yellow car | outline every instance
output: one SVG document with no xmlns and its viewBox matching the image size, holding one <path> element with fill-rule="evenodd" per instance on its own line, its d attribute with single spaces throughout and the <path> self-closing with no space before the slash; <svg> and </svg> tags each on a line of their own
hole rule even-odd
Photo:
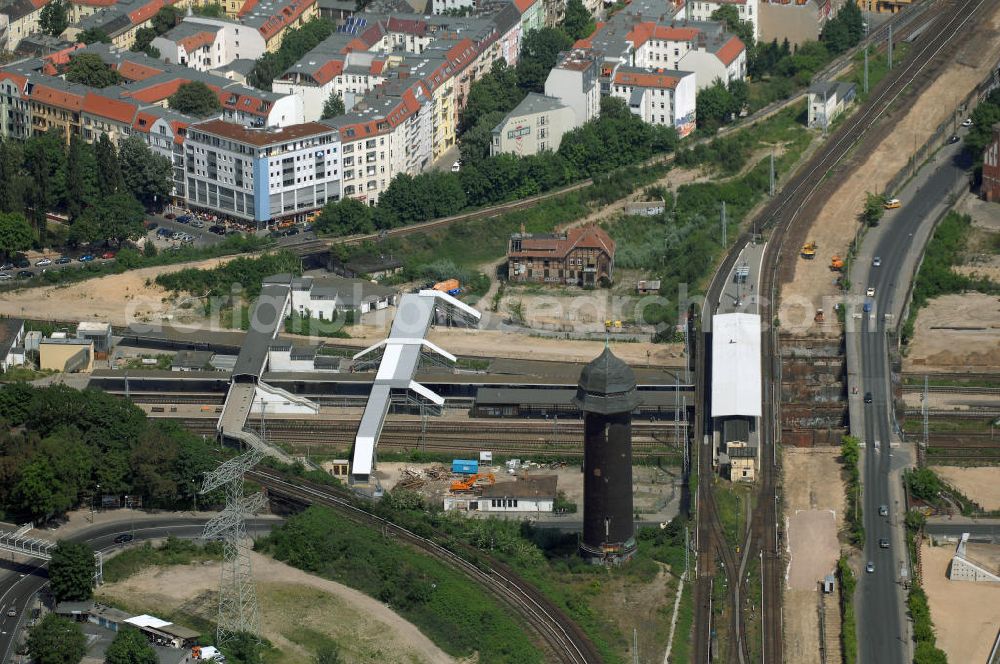
<svg viewBox="0 0 1000 664">
<path fill-rule="evenodd" d="M 900 200 L 894 198 L 889 200 L 884 203 L 884 208 L 887 210 L 899 208 L 901 204 Z"/>
</svg>

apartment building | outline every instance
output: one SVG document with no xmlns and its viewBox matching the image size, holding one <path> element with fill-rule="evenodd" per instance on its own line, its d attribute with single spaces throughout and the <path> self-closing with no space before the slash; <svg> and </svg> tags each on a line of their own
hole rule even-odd
<svg viewBox="0 0 1000 664">
<path fill-rule="evenodd" d="M 710 21 L 713 13 L 724 6 L 731 6 L 736 7 L 740 20 L 749 22 L 753 27 L 753 38 L 758 41 L 760 34 L 760 20 L 759 1 L 767 2 L 767 0 L 693 0 L 682 4 L 683 9 L 679 14 L 679 18 L 696 21 Z"/>
<path fill-rule="evenodd" d="M 592 54 L 579 48 L 561 55 L 557 65 L 550 72 L 545 83 L 545 95 L 558 99 L 573 110 L 575 118 L 574 126 L 579 126 L 598 117 L 600 113 L 600 100 L 601 92 L 599 78 L 598 61 Z"/>
<path fill-rule="evenodd" d="M 40 32 L 39 20 L 42 8 L 46 5 L 46 0 L 8 0 L 0 5 L 0 49 L 12 52 L 16 50 L 21 40 L 30 35 Z"/>
<path fill-rule="evenodd" d="M 214 211 L 222 214 L 266 224 L 269 220 L 301 214 L 319 208 L 340 197 L 341 165 L 340 140 L 336 129 L 323 123 L 306 123 L 275 129 L 254 129 L 219 120 L 212 120 L 189 126 L 184 144 L 185 155 L 186 199 L 190 206 Z"/>
<path fill-rule="evenodd" d="M 133 123 L 139 107 L 134 103 L 94 92 L 88 92 L 84 97 L 81 109 L 81 129 L 80 134 L 85 141 L 91 143 L 96 142 L 102 135 L 106 135 L 111 142 L 116 144 L 130 136 L 132 132 Z"/>
<path fill-rule="evenodd" d="M 982 185 L 981 193 L 984 199 L 991 202 L 1000 202 L 1000 122 L 992 126 L 992 140 L 986 147 L 983 154 Z"/>
<path fill-rule="evenodd" d="M 694 131 L 696 120 L 696 82 L 694 73 L 674 70 L 657 69 L 652 71 L 643 68 L 629 67 L 619 67 L 615 72 L 611 82 L 611 95 L 625 101 L 631 112 L 649 124 L 674 127 L 682 138 Z"/>
<path fill-rule="evenodd" d="M 152 41 L 152 45 L 159 51 L 161 59 L 168 63 L 174 63 L 205 72 L 225 66 L 239 59 L 257 59 L 266 52 L 266 43 L 263 36 L 256 30 L 232 21 L 188 16 L 177 26 Z"/>
<path fill-rule="evenodd" d="M 264 41 L 267 52 L 277 52 L 287 31 L 299 27 L 311 19 L 319 15 L 319 9 L 316 0 L 246 0 L 235 15 L 242 24 L 257 31 Z"/>
<path fill-rule="evenodd" d="M 800 0 L 792 1 L 760 0 L 759 9 L 759 41 L 768 42 L 776 40 L 780 43 L 787 39 L 792 46 L 800 45 L 806 41 L 817 41 L 825 24 L 834 14 L 834 6 L 831 0 Z"/>
<path fill-rule="evenodd" d="M 113 46 L 120 50 L 128 50 L 134 44 L 137 31 L 141 28 L 151 26 L 153 17 L 162 7 L 173 4 L 167 0 L 117 0 L 117 2 L 99 8 L 95 11 L 84 16 L 61 34 L 64 38 L 72 40 L 88 29 L 99 30 L 109 37 Z"/>
<path fill-rule="evenodd" d="M 558 99 L 530 92 L 492 131 L 491 155 L 512 154 L 518 156 L 529 156 L 545 151 L 557 151 L 564 134 L 575 127 L 575 114 L 571 108 Z"/>
<path fill-rule="evenodd" d="M 22 75 L 10 72 L 0 72 L 0 135 L 5 139 L 13 138 L 18 139 L 25 139 L 31 135 L 31 128 L 30 99 L 26 91 L 27 77 Z"/>
</svg>

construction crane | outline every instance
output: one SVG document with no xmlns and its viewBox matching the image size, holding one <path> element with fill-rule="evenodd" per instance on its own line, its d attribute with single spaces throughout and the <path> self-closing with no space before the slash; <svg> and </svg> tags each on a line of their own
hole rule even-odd
<svg viewBox="0 0 1000 664">
<path fill-rule="evenodd" d="M 452 492 L 463 492 L 472 490 L 477 486 L 484 484 L 494 485 L 495 481 L 495 476 L 492 472 L 487 474 L 473 474 L 465 479 L 452 481 L 450 488 Z"/>
</svg>

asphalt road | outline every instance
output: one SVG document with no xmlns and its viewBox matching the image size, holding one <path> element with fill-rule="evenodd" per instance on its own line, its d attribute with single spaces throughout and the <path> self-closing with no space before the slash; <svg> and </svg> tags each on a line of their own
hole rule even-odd
<svg viewBox="0 0 1000 664">
<path fill-rule="evenodd" d="M 892 452 L 893 431 L 886 326 L 893 326 L 905 299 L 913 264 L 923 247 L 914 246 L 914 237 L 921 225 L 933 218 L 939 205 L 960 182 L 966 179 L 965 170 L 969 165 L 960 152 L 961 143 L 942 147 L 944 159 L 933 171 L 916 179 L 901 192 L 902 207 L 887 213 L 881 223 L 891 228 L 882 233 L 873 253 L 881 259 L 881 267 L 869 264 L 867 283 L 857 285 L 862 290 L 873 286 L 876 290 L 871 313 L 862 313 L 861 328 L 862 386 L 872 397 L 872 403 L 864 405 L 863 491 L 864 495 L 865 561 L 875 564 L 873 573 L 864 572 L 859 582 L 859 616 L 858 625 L 861 663 L 893 664 L 906 662 L 909 649 L 903 624 L 902 594 L 897 584 L 900 580 L 900 568 L 906 559 L 902 544 L 899 506 L 892 497 L 890 477 L 894 462 L 901 465 Z M 889 516 L 879 516 L 879 507 L 888 507 Z M 879 539 L 888 539 L 889 549 L 880 548 Z"/>
<path fill-rule="evenodd" d="M 11 661 L 14 654 L 14 641 L 19 631 L 27 622 L 31 598 L 49 582 L 44 561 L 34 560 L 26 564 L 12 562 L 9 554 L 2 554 L 6 558 L 0 562 L 0 656 L 0 664 Z M 144 540 L 165 538 L 169 535 L 185 538 L 198 538 L 208 517 L 179 517 L 172 519 L 153 519 L 140 517 L 131 522 L 125 521 L 99 525 L 77 532 L 70 540 L 87 542 L 97 551 L 108 552 L 120 546 L 114 543 L 114 537 L 123 532 L 134 532 L 136 542 Z M 252 537 L 267 531 L 279 520 L 271 519 L 253 519 L 248 521 L 248 530 Z M 6 614 L 12 607 L 16 612 L 16 616 L 11 617 Z"/>
</svg>

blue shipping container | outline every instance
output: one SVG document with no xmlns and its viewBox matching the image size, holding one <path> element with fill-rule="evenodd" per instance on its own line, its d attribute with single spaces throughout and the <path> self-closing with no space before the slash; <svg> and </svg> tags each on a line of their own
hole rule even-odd
<svg viewBox="0 0 1000 664">
<path fill-rule="evenodd" d="M 460 474 L 474 474 L 478 472 L 478 461 L 474 460 L 463 460 L 455 459 L 452 464 L 452 472 Z"/>
</svg>

